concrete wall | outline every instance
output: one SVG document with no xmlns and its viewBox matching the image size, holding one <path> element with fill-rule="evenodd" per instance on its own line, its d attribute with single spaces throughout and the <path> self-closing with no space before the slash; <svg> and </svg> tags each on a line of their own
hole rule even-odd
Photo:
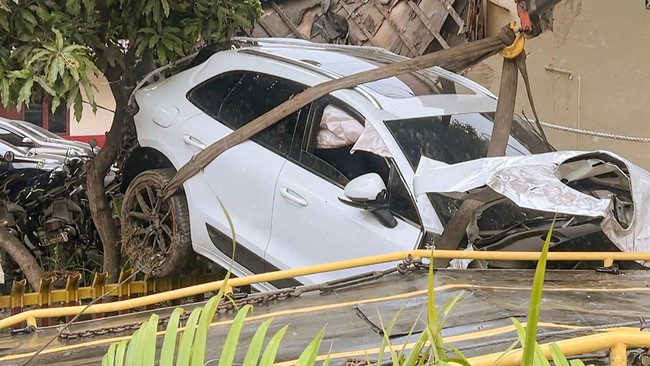
<svg viewBox="0 0 650 366">
<path fill-rule="evenodd" d="M 554 30 L 527 42 L 526 50 L 528 54 L 527 63 L 537 110 L 542 120 L 557 124 L 591 130 L 642 137 L 650 137 L 650 14 L 642 0 L 563 0 L 554 10 Z M 573 134 L 546 129 L 550 142 L 560 149 L 579 149 L 583 150 L 602 149 L 613 151 L 650 170 L 650 144 L 620 141 Z M 495 56 L 468 71 L 467 76 L 479 82 L 497 94 L 502 61 L 501 56 Z M 491 1 L 487 13 L 489 35 L 493 35 L 516 15 L 512 0 Z M 516 112 L 524 110 L 528 117 L 532 118 L 523 83 L 520 79 Z M 572 77 L 559 72 L 546 70 L 549 65 L 572 72 Z M 511 8 L 510 13 L 493 3 L 498 3 Z"/>
</svg>

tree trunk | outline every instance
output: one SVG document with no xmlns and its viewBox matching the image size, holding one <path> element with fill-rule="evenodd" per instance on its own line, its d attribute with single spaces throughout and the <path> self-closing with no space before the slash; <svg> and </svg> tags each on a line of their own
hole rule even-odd
<svg viewBox="0 0 650 366">
<path fill-rule="evenodd" d="M 37 291 L 39 290 L 41 279 L 45 277 L 45 274 L 32 255 L 27 249 L 23 243 L 9 233 L 6 229 L 2 228 L 0 231 L 0 248 L 6 251 L 13 260 L 17 263 L 26 279 L 33 288 Z"/>
<path fill-rule="evenodd" d="M 106 142 L 95 158 L 87 162 L 87 193 L 91 215 L 103 245 L 103 270 L 108 272 L 108 282 L 114 282 L 118 280 L 120 265 L 120 246 L 121 236 L 113 220 L 113 211 L 106 196 L 104 184 L 104 179 L 109 169 L 116 159 L 121 143 L 128 97 L 128 91 L 120 81 L 110 84 L 116 103 L 116 107 L 111 127 L 106 136 Z"/>
</svg>

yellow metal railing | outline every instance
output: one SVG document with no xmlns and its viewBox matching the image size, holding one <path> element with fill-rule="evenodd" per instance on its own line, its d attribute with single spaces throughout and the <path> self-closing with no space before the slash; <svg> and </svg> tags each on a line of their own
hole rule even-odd
<svg viewBox="0 0 650 366">
<path fill-rule="evenodd" d="M 168 291 L 189 286 L 201 282 L 213 281 L 218 279 L 216 275 L 206 274 L 199 276 L 194 276 L 157 279 L 149 279 L 123 282 L 133 274 L 133 269 L 128 269 L 120 273 L 117 283 L 110 284 L 106 283 L 108 273 L 95 273 L 90 286 L 80 287 L 80 273 L 72 274 L 67 277 L 64 286 L 58 289 L 53 288 L 53 278 L 47 278 L 41 279 L 40 287 L 38 292 L 26 292 L 26 280 L 14 281 L 12 287 L 10 295 L 0 296 L 0 308 L 10 310 L 12 315 L 21 313 L 25 307 L 36 307 L 40 309 L 53 308 L 57 306 L 72 306 L 91 301 L 114 288 L 111 294 L 120 300 Z M 41 318 L 40 326 L 50 326 L 50 318 Z"/>
<path fill-rule="evenodd" d="M 259 283 L 319 273 L 389 262 L 398 262 L 409 256 L 415 259 L 434 257 L 444 259 L 474 259 L 520 261 L 534 261 L 539 259 L 540 252 L 503 252 L 440 250 L 414 250 L 390 253 L 305 267 L 258 274 L 229 280 L 228 285 L 234 287 L 239 287 Z M 153 305 L 158 303 L 190 297 L 218 290 L 224 285 L 223 280 L 206 283 L 152 294 L 126 300 L 98 304 L 94 304 L 84 311 L 85 314 L 97 314 L 122 311 Z M 631 261 L 635 260 L 650 261 L 650 253 L 624 252 L 550 252 L 547 261 L 602 261 L 606 267 L 610 265 L 615 261 Z M 73 316 L 82 311 L 85 306 L 66 306 L 62 307 L 29 310 L 21 312 L 4 319 L 0 320 L 0 329 L 6 328 L 27 322 L 29 326 L 37 326 L 37 319 L 68 316 Z M 77 301 L 84 296 L 96 296 L 100 293 L 97 289 L 77 288 L 74 294 L 68 291 L 64 296 L 59 292 L 52 291 L 49 297 L 38 294 L 28 294 L 16 295 L 11 298 L 12 304 L 19 304 L 23 306 L 47 298 L 52 302 L 52 295 L 57 299 L 63 298 L 68 299 L 73 298 Z M 134 281 L 121 291 L 130 291 L 130 293 L 147 293 L 148 286 L 143 283 L 138 283 Z M 102 289 L 108 290 L 116 285 L 105 285 Z M 159 291 L 165 289 L 163 286 L 155 289 Z"/>
<path fill-rule="evenodd" d="M 627 348 L 650 348 L 650 332 L 621 330 L 568 339 L 555 342 L 566 356 L 575 356 L 609 349 L 610 366 L 627 366 Z M 520 366 L 523 353 L 521 349 L 516 349 L 503 357 L 503 353 L 495 353 L 471 358 L 467 359 L 472 366 L 493 366 L 499 358 L 498 366 Z M 547 359 L 551 359 L 550 343 L 540 345 Z"/>
</svg>

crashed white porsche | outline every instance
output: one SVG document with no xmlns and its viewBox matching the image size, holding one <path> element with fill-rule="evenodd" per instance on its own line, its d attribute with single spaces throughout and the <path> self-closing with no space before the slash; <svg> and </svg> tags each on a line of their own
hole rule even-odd
<svg viewBox="0 0 650 366">
<path fill-rule="evenodd" d="M 556 151 L 542 154 L 485 158 L 449 165 L 422 156 L 414 181 L 414 191 L 416 195 L 427 193 L 438 193 L 454 199 L 473 199 L 486 203 L 475 216 L 476 220 L 467 228 L 470 241 L 481 241 L 479 221 L 482 213 L 503 202 L 511 202 L 523 209 L 558 214 L 571 219 L 563 221 L 560 230 L 594 218 L 598 219 L 600 229 L 619 251 L 650 251 L 650 220 L 647 202 L 650 189 L 650 172 L 613 153 L 605 151 Z M 540 248 L 522 248 L 519 244 L 517 249 L 535 250 Z M 554 236 L 554 243 L 562 241 Z M 642 262 L 645 267 L 650 263 Z"/>
</svg>

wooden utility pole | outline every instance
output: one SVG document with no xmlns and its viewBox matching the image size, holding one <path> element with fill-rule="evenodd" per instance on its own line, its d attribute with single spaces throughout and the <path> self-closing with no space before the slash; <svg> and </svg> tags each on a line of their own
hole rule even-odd
<svg viewBox="0 0 650 366">
<path fill-rule="evenodd" d="M 525 52 L 523 52 L 514 59 L 503 58 L 503 62 L 498 102 L 493 125 L 493 129 L 487 152 L 487 157 L 504 156 L 507 147 L 513 121 L 518 79 L 518 62 L 525 61 Z M 445 226 L 443 233 L 435 242 L 435 249 L 457 249 L 466 232 L 466 230 L 472 219 L 476 210 L 482 206 L 484 202 L 468 199 L 463 202 L 458 210 Z M 440 259 L 433 263 L 438 267 L 447 267 L 450 260 Z M 514 33 L 512 39 L 510 43 L 514 42 Z M 503 40 L 508 43 L 508 38 Z"/>
</svg>

